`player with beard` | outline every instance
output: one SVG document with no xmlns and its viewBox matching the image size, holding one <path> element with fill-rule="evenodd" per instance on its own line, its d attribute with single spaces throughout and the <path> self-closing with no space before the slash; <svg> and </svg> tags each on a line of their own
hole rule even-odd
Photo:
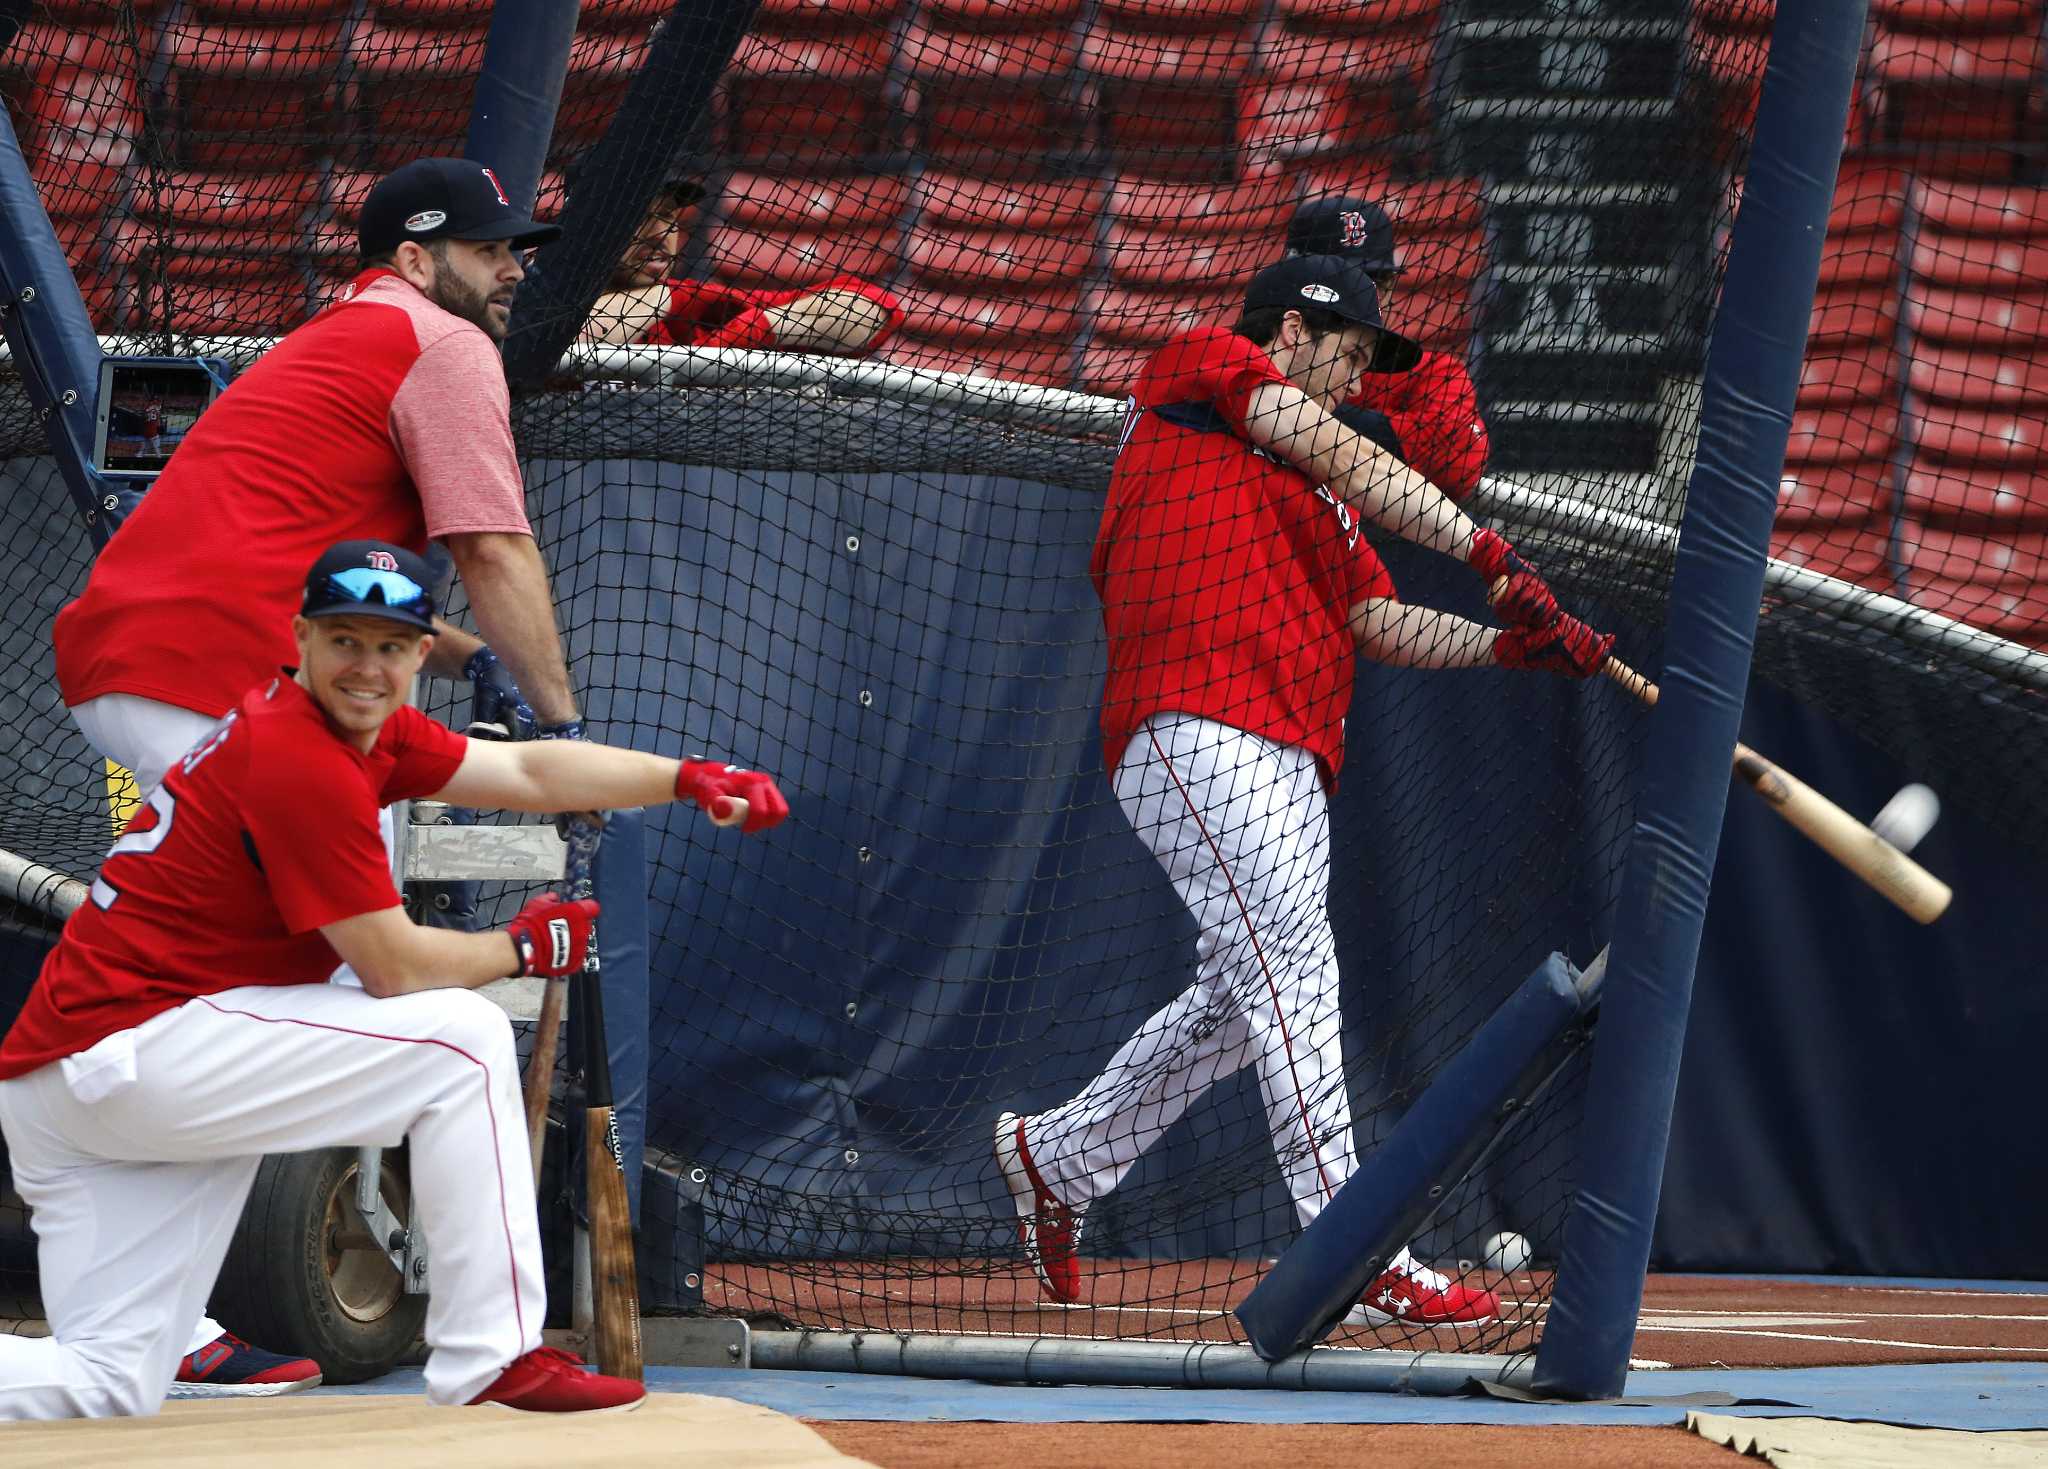
<svg viewBox="0 0 2048 1469">
<path fill-rule="evenodd" d="M 745 348 L 861 357 L 875 351 L 903 322 L 903 311 L 895 295 L 849 274 L 799 289 L 743 289 L 714 281 L 677 278 L 675 270 L 706 190 L 694 177 L 672 181 L 653 201 L 588 319 L 583 338 L 590 342 Z"/>
<path fill-rule="evenodd" d="M 513 204 L 490 169 L 471 160 L 426 157 L 394 171 L 371 189 L 359 221 L 362 270 L 333 303 L 262 356 L 195 422 L 135 511 L 100 552 L 82 594 L 57 615 L 54 634 L 59 692 L 92 746 L 130 771 L 145 794 L 252 685 L 297 658 L 290 630 L 306 566 L 335 541 L 377 539 L 420 552 L 437 540 L 449 551 L 488 644 L 437 619 L 427 672 L 472 680 L 482 707 L 530 704 L 541 735 L 577 739 L 583 731 L 558 637 L 548 575 L 528 523 L 500 354 L 526 249 L 559 235 Z M 317 1384 L 317 1365 L 250 1347 L 203 1318 L 182 1360 L 173 1396 L 270 1395 Z"/>
</svg>

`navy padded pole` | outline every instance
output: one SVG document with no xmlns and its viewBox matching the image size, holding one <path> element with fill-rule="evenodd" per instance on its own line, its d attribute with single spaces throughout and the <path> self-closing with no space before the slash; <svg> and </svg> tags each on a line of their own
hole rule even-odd
<svg viewBox="0 0 2048 1469">
<path fill-rule="evenodd" d="M 1650 1250 L 1705 907 L 1723 819 L 1781 473 L 1868 0 L 1783 0 L 1777 10 L 1751 159 L 1704 378 L 1699 446 L 1676 557 L 1660 700 L 1649 727 L 1644 780 L 1611 948 L 1612 965 L 1595 1045 L 1581 1141 L 1580 1186 L 1567 1226 L 1557 1285 L 1539 1349 L 1536 1391 L 1580 1400 L 1618 1396 L 1624 1388 Z"/>
<path fill-rule="evenodd" d="M 594 866 L 593 887 L 602 911 L 599 924 L 600 968 L 615 1116 L 620 1133 L 631 1214 L 637 1223 L 640 1207 L 642 1162 L 646 1133 L 649 1065 L 649 971 L 648 888 L 644 812 L 632 808 L 609 813 Z"/>
<path fill-rule="evenodd" d="M 477 82 L 464 156 L 489 165 L 515 205 L 530 209 L 535 202 L 555 121 L 577 23 L 578 0 L 496 0 Z"/>
</svg>

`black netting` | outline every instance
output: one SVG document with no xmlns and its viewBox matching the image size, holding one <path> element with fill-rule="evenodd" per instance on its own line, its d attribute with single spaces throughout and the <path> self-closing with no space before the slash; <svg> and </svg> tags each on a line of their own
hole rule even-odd
<svg viewBox="0 0 2048 1469">
<path fill-rule="evenodd" d="M 1197 930 L 1114 799 L 1097 730 L 1106 654 L 1091 557 L 1117 452 L 1120 397 L 1169 336 L 1235 320 L 1248 276 L 1278 258 L 1300 204 L 1349 196 L 1386 211 L 1401 273 L 1386 289 L 1386 320 L 1430 350 L 1429 371 L 1370 385 L 1377 427 L 1408 461 L 1508 532 L 1576 610 L 1654 671 L 1721 267 L 1741 190 L 1771 8 L 1765 0 L 1411 0 L 1358 6 L 1318 0 L 763 0 L 702 112 L 668 119 L 644 68 L 711 45 L 735 14 L 711 1 L 588 0 L 540 198 L 573 237 L 542 255 L 519 333 L 584 337 L 584 351 L 518 401 L 514 417 L 578 689 L 599 737 L 671 753 L 716 752 L 778 774 L 795 814 L 776 834 L 743 842 L 676 811 L 650 817 L 654 998 L 647 1247 L 655 1298 L 813 1325 L 1144 1336 L 1234 1334 L 1225 1313 L 1299 1227 L 1255 1071 L 1230 1068 L 1089 1211 L 1081 1243 L 1089 1310 L 1044 1306 L 989 1144 L 1000 1111 L 1043 1114 L 1071 1096 L 1192 977 Z M 1878 0 L 1862 67 L 1774 554 L 2023 644 L 2039 638 L 2039 417 L 2026 414 L 2045 313 L 2038 266 L 2041 6 Z M 236 362 L 305 318 L 350 274 L 354 212 L 380 169 L 461 145 L 490 7 L 480 2 L 54 5 L 6 52 L 0 89 L 98 326 L 169 347 L 220 334 Z M 1548 951 L 1588 959 L 1608 929 L 1633 807 L 1640 714 L 1617 689 L 1504 670 L 1428 671 L 1360 665 L 1327 860 L 1350 1116 L 1365 1159 L 1436 1070 Z M 1758 643 L 1759 672 L 1887 742 L 1956 799 L 1999 813 L 2040 799 L 2038 681 L 1774 580 Z M 68 871 L 90 871 L 106 838 L 106 784 L 49 681 L 48 618 L 82 584 L 90 553 L 20 396 L 2 406 L 11 601 L 1 846 Z M 1570 1197 L 1576 1065 L 1515 1120 L 1415 1236 L 1419 1255 L 1455 1272 L 1503 1228 L 1536 1248 L 1483 1347 L 1530 1345 Z M 1468 571 L 1372 531 L 1404 600 L 1491 621 Z M 807 377 L 599 347 L 654 342 L 835 352 L 851 360 Z M 631 230 L 603 215 L 621 178 L 661 204 Z M 963 391 L 947 371 L 1093 396 Z M 576 253 L 578 220 L 617 224 L 621 250 Z M 1401 657 L 1444 657 L 1442 629 L 1393 642 Z"/>
</svg>

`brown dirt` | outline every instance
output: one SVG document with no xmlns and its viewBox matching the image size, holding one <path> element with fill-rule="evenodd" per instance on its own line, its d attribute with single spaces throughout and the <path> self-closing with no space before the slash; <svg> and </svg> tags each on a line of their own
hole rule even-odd
<svg viewBox="0 0 2048 1469">
<path fill-rule="evenodd" d="M 811 1426 L 839 1450 L 885 1469 L 966 1469 L 983 1464 L 1008 1469 L 1153 1469 L 1246 1469 L 1250 1466 L 1286 1465 L 1288 1469 L 1356 1469 L 1360 1466 L 1429 1466 L 1433 1469 L 1659 1469 L 1732 1469 L 1739 1458 L 1679 1428 L 1595 1427 L 1514 1428 L 1462 1425 L 947 1424 L 811 1422 Z"/>
</svg>

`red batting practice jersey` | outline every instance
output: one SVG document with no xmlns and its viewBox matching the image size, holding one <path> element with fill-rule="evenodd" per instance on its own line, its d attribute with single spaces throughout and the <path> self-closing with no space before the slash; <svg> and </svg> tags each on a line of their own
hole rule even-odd
<svg viewBox="0 0 2048 1469">
<path fill-rule="evenodd" d="M 480 327 L 443 310 L 387 269 L 358 275 L 337 300 L 259 359 L 198 419 L 133 513 L 97 556 L 84 593 L 59 613 L 54 630 L 58 684 L 67 706 L 119 691 L 218 717 L 267 672 L 297 659 L 289 627 L 310 565 L 337 540 L 382 539 L 421 551 L 428 538 L 479 532 L 531 533 L 509 421 L 509 396 L 497 347 Z"/>
<path fill-rule="evenodd" d="M 1393 583 L 1344 502 L 1304 474 L 1252 444 L 1243 431 L 1250 396 L 1259 385 L 1287 381 L 1262 349 L 1226 329 L 1205 327 L 1161 346 L 1140 372 L 1092 558 L 1092 575 L 1104 609 L 1109 661 L 1102 716 L 1106 768 L 1113 770 L 1137 726 L 1154 713 L 1181 711 L 1312 752 L 1332 789 L 1343 758 L 1343 722 L 1350 703 L 1356 652 L 1346 615 L 1359 602 L 1394 595 Z"/>
<path fill-rule="evenodd" d="M 1352 403 L 1385 414 L 1400 441 L 1403 461 L 1455 500 L 1464 500 L 1478 487 L 1490 450 L 1490 440 L 1478 408 L 1476 391 L 1463 361 L 1450 353 L 1426 352 L 1410 372 L 1391 374 L 1366 373 Z"/>
<path fill-rule="evenodd" d="M 171 769 L 117 838 L 84 905 L 69 919 L 19 1016 L 0 1044 L 0 1079 L 22 1075 L 195 998 L 242 986 L 323 983 L 341 961 L 319 927 L 400 903 L 377 824 L 380 805 L 433 794 L 451 780 L 465 753 L 467 741 L 410 706 L 397 710 L 366 755 L 337 735 L 309 693 L 286 676 L 254 689 Z"/>
<path fill-rule="evenodd" d="M 829 290 L 848 291 L 863 296 L 880 307 L 888 318 L 882 330 L 862 350 L 862 356 L 880 348 L 904 322 L 904 313 L 896 296 L 855 276 L 838 276 L 819 284 L 786 290 L 760 290 L 739 288 L 712 281 L 669 280 L 670 301 L 662 317 L 646 330 L 640 341 L 656 345 L 718 345 L 708 340 L 750 307 L 766 310 L 791 304 L 801 298 Z"/>
</svg>

